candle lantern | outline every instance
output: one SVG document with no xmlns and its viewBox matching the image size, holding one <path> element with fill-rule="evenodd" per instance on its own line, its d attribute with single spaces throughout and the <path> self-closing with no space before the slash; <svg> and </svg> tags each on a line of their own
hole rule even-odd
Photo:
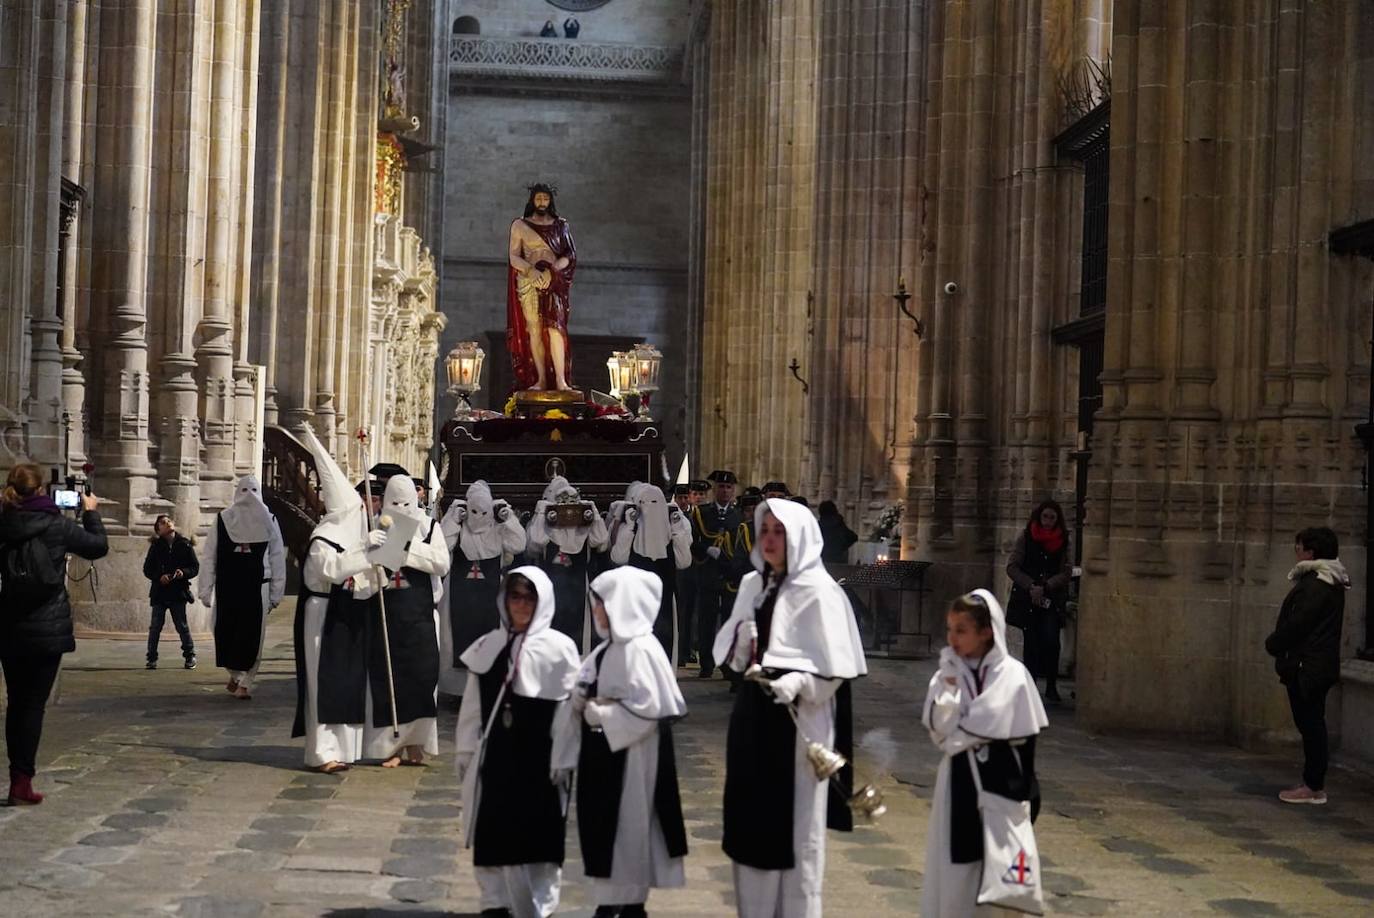
<svg viewBox="0 0 1374 918">
<path fill-rule="evenodd" d="M 640 403 L 637 420 L 652 421 L 648 405 L 651 395 L 658 390 L 662 358 L 662 353 L 650 344 L 641 341 L 627 354 L 632 363 L 636 390 L 640 396 Z"/>
<path fill-rule="evenodd" d="M 449 394 L 456 396 L 454 419 L 460 421 L 471 421 L 475 416 L 470 401 L 471 396 L 480 389 L 480 379 L 485 353 L 476 341 L 465 341 L 457 344 L 446 356 L 445 363 L 449 386 Z"/>
</svg>

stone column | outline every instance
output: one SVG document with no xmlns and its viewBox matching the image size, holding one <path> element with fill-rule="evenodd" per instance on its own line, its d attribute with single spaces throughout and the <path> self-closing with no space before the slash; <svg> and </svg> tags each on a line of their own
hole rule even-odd
<svg viewBox="0 0 1374 918">
<path fill-rule="evenodd" d="M 80 242 L 87 233 L 72 231 L 86 226 L 87 221 L 76 224 L 77 213 L 73 212 L 66 226 L 65 262 L 61 267 L 62 298 L 59 306 L 62 317 L 61 345 L 63 422 L 65 427 L 66 458 L 70 474 L 86 462 L 85 378 L 81 368 L 83 355 L 78 346 L 78 324 L 82 321 L 79 301 L 86 299 L 78 289 L 85 275 L 81 270 L 84 246 Z M 63 139 L 63 175 L 79 183 L 82 176 L 82 146 L 85 124 L 86 70 L 86 35 L 89 6 L 85 0 L 70 3 L 67 33 L 65 120 Z"/>
</svg>

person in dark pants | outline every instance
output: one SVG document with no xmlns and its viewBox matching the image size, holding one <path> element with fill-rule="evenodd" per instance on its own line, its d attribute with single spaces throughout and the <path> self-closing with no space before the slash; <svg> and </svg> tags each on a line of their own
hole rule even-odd
<svg viewBox="0 0 1374 918">
<path fill-rule="evenodd" d="M 1295 538 L 1296 563 L 1287 578 L 1294 583 L 1282 604 L 1273 633 L 1266 638 L 1265 650 L 1275 658 L 1275 669 L 1288 694 L 1294 722 L 1302 738 L 1304 756 L 1303 783 L 1280 792 L 1279 799 L 1292 804 L 1325 804 L 1328 798 L 1323 786 L 1328 765 L 1328 738 L 1325 717 L 1326 695 L 1339 678 L 1340 646 L 1345 594 L 1352 584 L 1338 557 L 1338 539 L 1332 530 L 1324 527 L 1303 529 Z"/>
<path fill-rule="evenodd" d="M 1072 575 L 1071 545 L 1060 506 L 1052 500 L 1045 500 L 1035 508 L 1025 528 L 1016 540 L 1006 571 L 1014 586 L 1007 610 L 1007 623 L 1023 629 L 1025 665 L 1033 677 L 1045 679 L 1044 699 L 1052 703 L 1061 701 L 1057 688 L 1060 650 L 1060 631 Z"/>
<path fill-rule="evenodd" d="M 737 531 L 742 520 L 733 499 L 738 477 L 730 470 L 716 470 L 708 478 L 714 485 L 714 500 L 696 507 L 692 516 L 693 538 L 692 553 L 696 562 L 698 650 L 700 667 L 698 678 L 709 678 L 714 674 L 715 662 L 712 657 L 714 638 L 719 625 L 731 615 L 738 583 L 734 573 L 735 544 Z"/>
<path fill-rule="evenodd" d="M 696 605 L 697 601 L 696 569 L 700 562 L 694 558 L 691 566 L 677 572 L 676 589 L 678 637 L 677 641 L 678 659 L 674 661 L 676 666 L 684 666 L 697 661 L 696 645 L 697 641 L 695 626 Z M 673 501 L 690 524 L 696 503 L 688 484 L 677 484 L 673 490 Z M 694 528 L 693 539 L 697 535 Z"/>
<path fill-rule="evenodd" d="M 192 597 L 188 583 L 198 574 L 199 566 L 192 542 L 177 532 L 170 517 L 161 514 L 155 522 L 154 532 L 143 566 L 143 574 L 150 582 L 150 597 L 151 608 L 146 669 L 156 669 L 160 636 L 168 611 L 180 638 L 185 670 L 195 669 L 197 663 L 194 646 L 187 620 L 186 607 Z"/>
<path fill-rule="evenodd" d="M 0 664 L 7 687 L 6 739 L 10 768 L 9 805 L 40 804 L 44 797 L 32 787 L 46 704 L 58 671 L 62 655 L 75 649 L 70 603 L 66 587 L 66 555 L 69 551 L 91 561 L 105 556 L 109 548 L 94 496 L 86 495 L 81 499 L 81 524 L 63 516 L 46 491 L 40 471 L 35 465 L 23 464 L 12 468 L 0 499 L 0 643 Z"/>
</svg>

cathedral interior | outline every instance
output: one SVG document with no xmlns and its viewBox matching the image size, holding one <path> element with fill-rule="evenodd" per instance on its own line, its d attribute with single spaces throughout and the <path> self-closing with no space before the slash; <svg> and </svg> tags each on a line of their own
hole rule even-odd
<svg viewBox="0 0 1374 918">
<path fill-rule="evenodd" d="M 746 485 L 780 479 L 814 503 L 831 499 L 861 537 L 850 561 L 924 561 L 919 592 L 896 599 L 890 650 L 928 650 L 932 610 L 975 585 L 1006 593 L 1005 557 L 1034 505 L 1056 498 L 1071 522 L 1077 578 L 1063 664 L 1075 680 L 1077 724 L 1092 730 L 1157 731 L 1248 746 L 1293 736 L 1262 642 L 1284 589 L 1294 531 L 1331 526 L 1352 576 L 1331 727 L 1347 754 L 1374 762 L 1374 622 L 1367 618 L 1374 270 L 1374 8 L 1361 1 L 1228 3 L 1140 0 L 272 0 L 13 0 L 0 7 L 0 346 L 0 470 L 23 460 L 91 484 L 112 537 L 97 601 L 77 602 L 77 625 L 90 635 L 142 630 L 145 611 L 135 557 L 162 512 L 203 533 L 241 475 L 291 461 L 292 429 L 308 423 L 353 475 L 379 461 L 442 466 L 441 433 L 454 411 L 443 359 L 459 342 L 477 341 L 488 359 L 474 407 L 500 412 L 513 383 L 505 356 L 507 229 L 536 181 L 552 184 L 580 256 L 568 325 L 575 386 L 606 391 L 605 358 L 645 341 L 662 351 L 661 387 L 654 399 L 666 468 L 733 469 Z"/>
</svg>

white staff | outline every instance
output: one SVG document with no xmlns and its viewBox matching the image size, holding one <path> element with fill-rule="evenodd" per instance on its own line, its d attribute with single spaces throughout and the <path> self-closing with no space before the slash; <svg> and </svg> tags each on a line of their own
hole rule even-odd
<svg viewBox="0 0 1374 918">
<path fill-rule="evenodd" d="M 389 694 L 393 737 L 400 738 L 397 708 L 386 615 L 385 590 L 386 575 L 382 565 L 378 564 L 374 566 L 379 584 L 377 595 L 379 603 Z M 364 472 L 365 503 L 369 530 L 373 529 L 374 517 L 372 506 L 371 477 L 370 472 Z M 367 465 L 366 446 L 369 434 L 365 428 L 360 428 L 356 434 L 363 451 L 363 466 Z M 384 515 L 378 522 L 381 528 L 386 529 L 390 526 L 390 518 Z"/>
</svg>

